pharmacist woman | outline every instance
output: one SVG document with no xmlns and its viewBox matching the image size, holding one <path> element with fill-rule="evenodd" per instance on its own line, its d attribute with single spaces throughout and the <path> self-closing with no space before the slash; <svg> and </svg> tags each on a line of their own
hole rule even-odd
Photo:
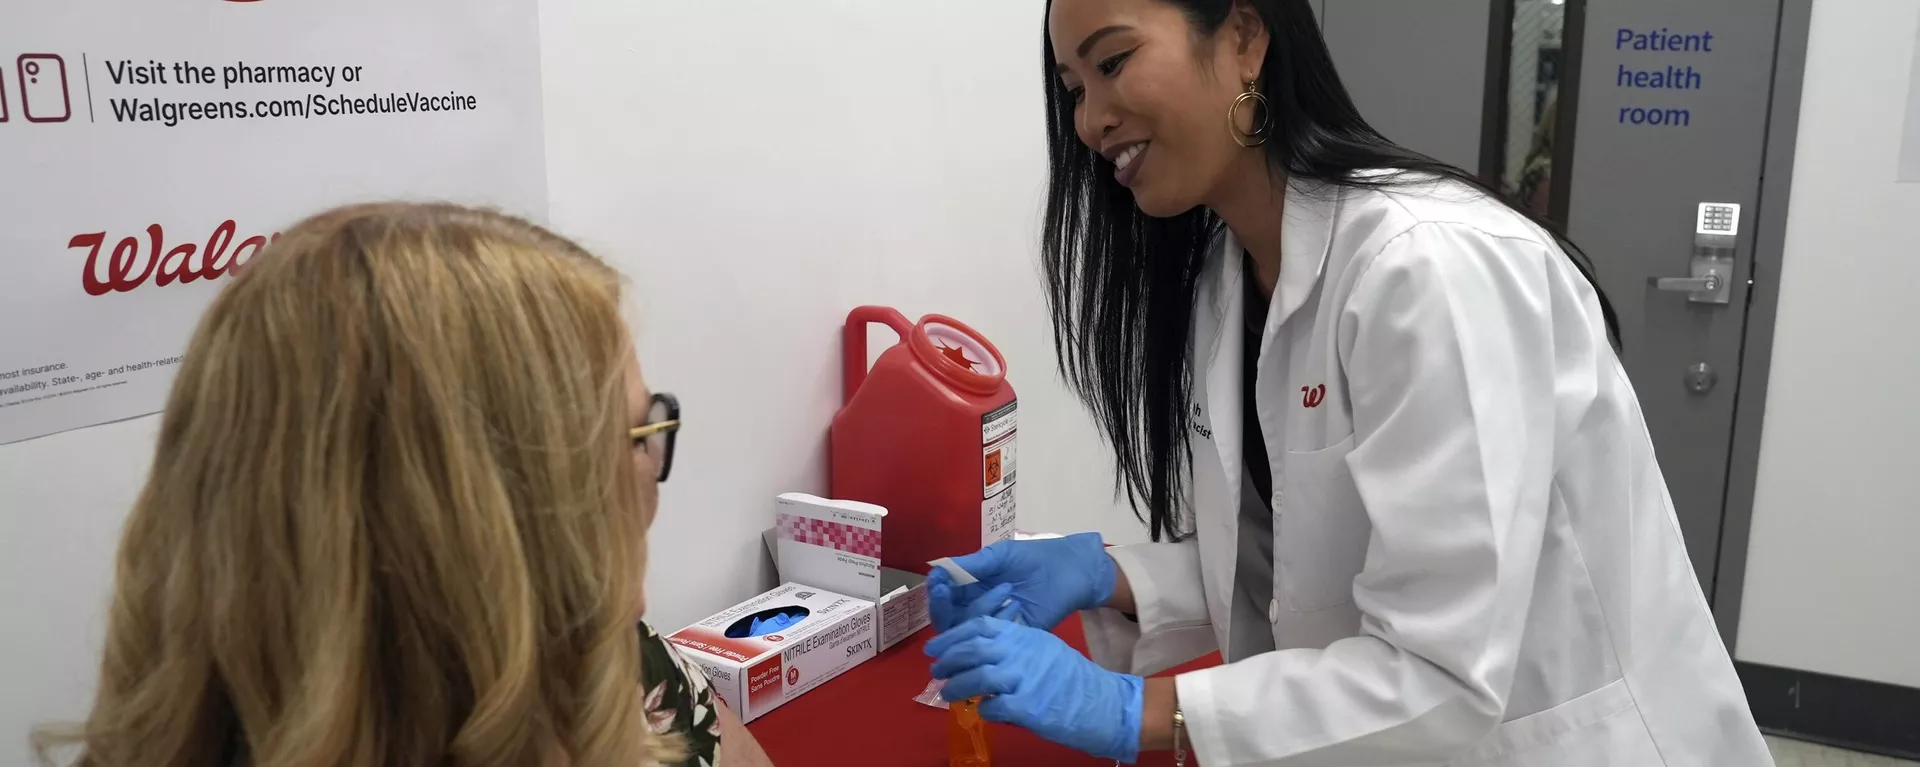
<svg viewBox="0 0 1920 767">
<path fill-rule="evenodd" d="M 1050 0 L 1045 57 L 1051 182 L 1042 251 L 1062 369 L 1113 447 L 1122 486 L 1159 543 L 1106 549 L 1096 535 L 998 544 L 957 561 L 981 582 L 964 586 L 936 572 L 930 594 L 940 635 L 926 646 L 949 700 L 983 696 L 982 714 L 1099 756 L 1128 761 L 1156 749 L 1212 767 L 1338 765 L 1626 767 L 1771 764 L 1691 567 L 1637 401 L 1613 349 L 1613 315 L 1576 250 L 1462 172 L 1389 143 L 1362 120 L 1337 77 L 1306 0 Z M 1093 661 L 1047 631 L 1082 610 Z M 1218 649 L 1227 665 L 1167 678 L 1146 676 Z"/>
</svg>

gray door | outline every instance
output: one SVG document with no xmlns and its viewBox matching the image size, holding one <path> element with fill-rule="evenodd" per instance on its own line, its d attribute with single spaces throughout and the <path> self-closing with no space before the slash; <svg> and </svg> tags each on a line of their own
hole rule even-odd
<svg viewBox="0 0 1920 767">
<path fill-rule="evenodd" d="M 1508 193 L 1563 224 L 1596 265 L 1602 286 L 1619 312 L 1626 367 L 1642 402 L 1697 574 L 1710 597 L 1715 594 L 1734 440 L 1736 396 L 1743 387 L 1742 349 L 1749 323 L 1757 223 L 1784 216 L 1784 193 L 1761 198 L 1783 0 L 1490 0 L 1420 2 L 1478 20 L 1443 23 L 1420 13 L 1376 12 L 1400 0 L 1327 0 L 1322 19 L 1331 49 L 1360 107 L 1390 138 L 1495 179 Z M 1434 60 L 1458 61 L 1444 109 L 1409 96 L 1408 81 L 1439 88 Z M 1713 271 L 1716 291 L 1699 290 L 1704 282 L 1657 282 L 1663 278 L 1704 278 Z M 1463 158 L 1462 130 L 1481 138 L 1476 151 Z M 1707 210 L 1709 234 L 1702 234 L 1702 203 L 1732 204 Z M 1459 86 L 1469 80 L 1483 84 L 1469 96 Z M 1797 69 L 1789 81 L 1797 101 Z"/>
<path fill-rule="evenodd" d="M 1577 6 L 1567 30 L 1585 41 L 1579 53 L 1570 178 L 1557 181 L 1570 237 L 1587 251 L 1620 315 L 1625 366 L 1639 395 L 1697 574 L 1711 596 L 1720 548 L 1741 364 L 1760 205 L 1780 4 L 1777 0 L 1609 0 Z M 1717 271 L 1725 284 L 1716 297 L 1674 280 Z M 1728 203 L 1739 207 L 1708 209 L 1703 227 L 1702 203 Z"/>
</svg>

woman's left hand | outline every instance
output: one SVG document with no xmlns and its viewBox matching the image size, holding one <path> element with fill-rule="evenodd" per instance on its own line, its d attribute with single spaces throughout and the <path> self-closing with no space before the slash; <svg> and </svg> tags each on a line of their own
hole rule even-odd
<svg viewBox="0 0 1920 767">
<path fill-rule="evenodd" d="M 989 616 L 971 619 L 930 641 L 925 652 L 934 659 L 933 677 L 946 680 L 941 696 L 954 701 L 986 696 L 978 710 L 986 720 L 1018 725 L 1052 741 L 1100 757 L 1132 762 L 1139 755 L 1144 685 L 1141 677 L 1107 671 L 1050 633 Z"/>
</svg>

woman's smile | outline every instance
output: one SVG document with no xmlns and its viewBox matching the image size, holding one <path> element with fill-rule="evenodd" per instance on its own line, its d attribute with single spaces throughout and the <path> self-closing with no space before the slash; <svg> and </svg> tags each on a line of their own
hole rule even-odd
<svg viewBox="0 0 1920 767">
<path fill-rule="evenodd" d="M 1143 158 L 1151 142 L 1141 141 L 1119 145 L 1108 150 L 1108 155 L 1115 165 L 1114 175 L 1116 182 L 1124 186 L 1131 187 L 1137 178 L 1144 163 Z"/>
</svg>

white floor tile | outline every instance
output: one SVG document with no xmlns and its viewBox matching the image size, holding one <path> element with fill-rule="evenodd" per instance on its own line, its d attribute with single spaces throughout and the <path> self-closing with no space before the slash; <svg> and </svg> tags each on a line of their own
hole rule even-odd
<svg viewBox="0 0 1920 767">
<path fill-rule="evenodd" d="M 1768 742 L 1776 763 L 1776 767 L 1920 767 L 1920 763 L 1867 754 L 1858 753 L 1782 738 L 1769 737 Z"/>
</svg>

